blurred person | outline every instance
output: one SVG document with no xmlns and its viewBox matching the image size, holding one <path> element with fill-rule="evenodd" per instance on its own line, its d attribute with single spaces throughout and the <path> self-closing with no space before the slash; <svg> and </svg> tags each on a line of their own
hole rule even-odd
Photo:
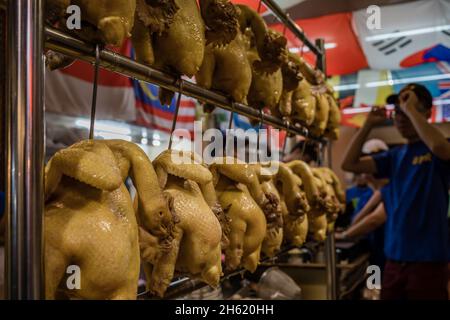
<svg viewBox="0 0 450 320">
<path fill-rule="evenodd" d="M 390 179 L 389 187 L 382 194 L 386 217 L 385 252 L 387 258 L 382 285 L 381 298 L 386 300 L 393 299 L 448 299 L 447 287 L 449 251 L 447 216 L 449 202 L 448 191 L 450 183 L 450 144 L 440 131 L 428 123 L 432 107 L 432 96 L 424 86 L 417 84 L 408 84 L 400 92 L 395 101 L 395 111 L 394 124 L 402 136 L 407 140 L 406 144 L 373 156 L 362 156 L 361 147 L 374 126 L 387 121 L 387 113 L 385 108 L 373 108 L 363 126 L 355 136 L 346 152 L 342 166 L 343 170 L 358 173 L 367 173 L 374 174 L 378 177 Z"/>
<path fill-rule="evenodd" d="M 295 160 L 301 160 L 312 166 L 316 166 L 318 162 L 319 156 L 319 152 L 317 143 L 302 140 L 297 142 L 291 150 L 289 154 L 285 155 L 283 158 L 283 162 L 289 162 Z"/>
</svg>

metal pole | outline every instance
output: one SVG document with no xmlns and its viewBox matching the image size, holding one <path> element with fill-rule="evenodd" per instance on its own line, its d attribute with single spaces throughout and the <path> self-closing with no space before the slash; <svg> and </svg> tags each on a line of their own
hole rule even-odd
<svg viewBox="0 0 450 320">
<path fill-rule="evenodd" d="M 337 300 L 337 281 L 336 266 L 335 245 L 334 232 L 332 231 L 327 233 L 327 238 L 325 244 L 326 265 L 327 299 L 330 300 Z M 326 76 L 326 59 L 325 52 L 324 39 L 316 39 L 316 45 L 323 54 L 317 55 L 316 67 L 322 71 Z M 331 169 L 331 142 L 326 147 L 328 150 L 327 164 Z"/>
<path fill-rule="evenodd" d="M 7 225 L 6 248 L 6 297 L 10 299 L 39 299 L 43 297 L 42 223 L 44 200 L 43 180 L 44 148 L 43 67 L 43 0 L 9 0 L 8 4 L 7 33 L 7 85 L 6 130 L 7 143 L 6 148 L 6 203 Z"/>
<path fill-rule="evenodd" d="M 290 18 L 289 15 L 284 12 L 275 1 L 271 0 L 261 0 L 285 26 L 311 50 L 314 54 L 319 55 L 324 51 L 317 44 L 315 45 L 308 39 L 302 30 L 295 22 L 295 21 Z"/>
</svg>

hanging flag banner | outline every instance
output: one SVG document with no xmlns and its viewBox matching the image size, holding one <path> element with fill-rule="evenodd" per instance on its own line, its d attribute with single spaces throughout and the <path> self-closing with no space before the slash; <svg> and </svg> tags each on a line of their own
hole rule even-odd
<svg viewBox="0 0 450 320">
<path fill-rule="evenodd" d="M 422 0 L 401 4 L 380 6 L 379 16 L 381 29 L 377 29 L 367 21 L 370 17 L 378 12 L 367 13 L 366 9 L 353 12 L 353 24 L 360 43 L 371 69 L 392 69 L 405 68 L 428 62 L 445 61 L 450 60 L 450 0 Z"/>
<path fill-rule="evenodd" d="M 92 96 L 94 73 L 94 69 L 93 65 L 83 61 L 77 60 L 67 68 L 51 71 L 46 68 L 45 79 L 45 103 L 46 111 L 59 114 L 76 117 L 90 117 L 92 101 Z M 131 81 L 129 78 L 101 68 L 99 70 L 97 101 L 96 119 L 119 120 L 131 122 L 135 121 L 136 115 L 135 98 Z M 131 48 L 130 42 L 126 42 L 121 48 L 107 48 L 123 55 L 129 55 Z"/>
</svg>

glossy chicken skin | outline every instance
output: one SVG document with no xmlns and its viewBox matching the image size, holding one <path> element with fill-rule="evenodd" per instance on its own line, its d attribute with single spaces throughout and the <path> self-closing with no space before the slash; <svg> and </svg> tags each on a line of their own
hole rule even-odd
<svg viewBox="0 0 450 320">
<path fill-rule="evenodd" d="M 252 76 L 252 69 L 247 57 L 248 40 L 240 33 L 227 46 L 217 47 L 211 44 L 206 47 L 204 59 L 200 69 L 196 76 L 196 83 L 207 89 L 215 89 L 231 96 L 235 102 L 247 104 L 247 95 L 251 86 Z"/>
<path fill-rule="evenodd" d="M 293 173 L 291 169 L 284 163 L 280 163 L 280 165 L 276 180 L 277 187 L 281 196 L 281 204 L 283 215 L 283 220 L 284 238 L 286 242 L 296 246 L 298 246 L 304 243 L 308 230 L 308 226 L 306 214 L 309 212 L 310 208 L 305 193 L 302 189 L 303 183 L 299 176 Z"/>
<path fill-rule="evenodd" d="M 266 236 L 263 242 L 262 251 L 267 257 L 273 257 L 280 249 L 283 239 L 283 215 L 281 205 L 281 197 L 275 185 L 275 177 L 276 173 L 269 170 L 259 165 L 254 165 L 261 185 L 261 189 L 270 201 L 271 205 L 270 219 L 266 216 L 267 227 Z"/>
<path fill-rule="evenodd" d="M 136 0 L 98 0 L 94 1 L 90 0 L 72 0 L 71 3 L 80 7 L 82 15 L 82 19 L 88 22 L 99 30 L 101 38 L 105 44 L 108 44 L 116 46 L 121 46 L 124 40 L 130 37 L 133 26 L 136 7 Z"/>
<path fill-rule="evenodd" d="M 316 108 L 314 120 L 311 125 L 310 131 L 315 137 L 320 137 L 324 134 L 327 127 L 330 107 L 326 94 L 322 93 L 318 93 L 316 96 Z"/>
<path fill-rule="evenodd" d="M 212 46 L 219 44 L 227 44 L 234 39 L 237 33 L 237 13 L 233 5 L 224 0 L 220 1 L 204 0 L 200 1 L 202 12 L 198 6 L 196 0 L 181 0 L 151 1 L 138 0 L 138 8 L 132 40 L 136 51 L 137 60 L 163 70 L 190 77 L 194 76 L 199 70 L 204 58 L 206 39 L 205 31 L 209 36 Z M 170 104 L 174 93 L 161 88 L 160 93 L 161 104 Z M 207 30 L 201 12 L 211 25 Z M 217 30 L 220 25 L 223 30 Z"/>
<path fill-rule="evenodd" d="M 155 168 L 161 185 L 164 189 L 164 194 L 170 197 L 173 210 L 180 222 L 175 225 L 174 236 L 174 245 L 169 254 L 173 259 L 166 266 L 166 275 L 156 287 L 150 284 L 153 291 L 162 296 L 173 276 L 175 271 L 201 280 L 212 286 L 217 286 L 222 273 L 221 264 L 221 250 L 222 230 L 218 219 L 205 199 L 200 186 L 211 183 L 212 176 L 208 169 L 199 163 L 177 163 L 175 152 L 168 150 L 159 155 L 154 162 Z"/>
<path fill-rule="evenodd" d="M 199 85 L 208 89 L 215 89 L 229 95 L 237 102 L 247 104 L 247 98 L 252 82 L 252 67 L 260 74 L 267 73 L 271 74 L 279 70 L 285 53 L 286 39 L 281 36 L 275 35 L 269 31 L 263 19 L 254 11 L 246 6 L 240 5 L 236 5 L 239 13 L 239 23 L 240 29 L 235 38 L 228 45 L 221 47 L 209 45 L 206 48 L 204 60 L 199 72 L 196 76 L 196 80 Z M 248 28 L 254 36 L 257 55 L 250 55 L 250 62 L 247 58 L 247 53 L 252 45 L 250 39 L 245 35 Z"/>
<path fill-rule="evenodd" d="M 268 107 L 272 110 L 277 107 L 280 99 L 283 88 L 283 80 L 281 70 L 281 68 L 272 73 L 264 72 L 255 67 L 254 63 L 261 60 L 255 47 L 251 47 L 248 52 L 247 55 L 249 62 L 252 67 L 252 80 L 250 89 L 248 95 L 248 102 L 250 106 L 259 109 L 266 107 Z"/>
<path fill-rule="evenodd" d="M 310 84 L 304 79 L 299 83 L 299 85 L 296 90 L 293 91 L 292 102 L 292 112 L 290 116 L 293 123 L 299 123 L 307 127 L 309 127 L 313 122 L 315 118 L 316 110 L 316 98 L 312 93 Z"/>
<path fill-rule="evenodd" d="M 337 140 L 339 137 L 339 128 L 341 121 L 341 114 L 340 109 L 337 102 L 334 97 L 330 94 L 327 94 L 327 97 L 329 105 L 329 116 L 327 126 L 325 132 L 325 136 L 333 140 Z"/>
<path fill-rule="evenodd" d="M 138 218 L 146 229 L 156 235 L 152 238 L 156 251 L 163 244 L 170 242 L 172 223 L 172 216 L 162 195 L 153 167 L 144 153 L 131 143 L 120 141 L 99 141 L 86 140 L 58 152 L 54 155 L 46 166 L 45 179 L 45 194 L 46 198 L 44 222 L 45 248 L 45 278 L 47 299 L 64 298 L 99 299 L 136 299 L 140 260 L 139 252 L 138 225 L 130 196 L 123 182 L 126 177 L 131 176 L 140 198 L 137 208 Z M 67 269 L 71 264 L 80 267 L 81 289 L 68 289 L 66 283 Z M 120 153 L 107 145 L 117 145 L 126 151 Z M 144 197 L 145 194 L 152 194 L 152 198 Z"/>
<path fill-rule="evenodd" d="M 233 270 L 241 266 L 252 272 L 256 270 L 259 260 L 263 241 L 266 235 L 266 228 L 267 224 L 265 215 L 258 203 L 259 199 L 263 195 L 257 194 L 261 191 L 259 182 L 253 171 L 248 164 L 237 162 L 234 165 L 233 159 L 227 161 L 228 164 L 223 160 L 211 165 L 210 168 L 217 182 L 216 187 L 217 192 L 220 203 L 230 220 L 229 246 L 225 249 L 225 265 L 227 269 Z M 248 187 L 253 190 L 251 193 Z"/>
</svg>

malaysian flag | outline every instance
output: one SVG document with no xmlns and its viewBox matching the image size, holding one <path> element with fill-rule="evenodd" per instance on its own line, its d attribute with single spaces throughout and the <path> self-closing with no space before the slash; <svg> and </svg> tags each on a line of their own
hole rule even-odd
<svg viewBox="0 0 450 320">
<path fill-rule="evenodd" d="M 170 132 L 175 111 L 176 95 L 170 106 L 162 106 L 158 99 L 158 87 L 154 85 L 135 80 L 113 72 L 100 68 L 98 84 L 96 120 L 114 120 L 123 121 L 154 129 Z M 90 117 L 94 70 L 91 64 L 81 61 L 76 61 L 70 66 L 64 69 L 46 72 L 46 111 L 53 113 L 77 117 Z M 182 96 L 176 127 L 189 130 L 193 134 L 196 107 L 196 101 L 186 96 Z M 132 57 L 133 51 L 129 39 L 121 48 L 108 48 L 122 55 Z"/>
</svg>

